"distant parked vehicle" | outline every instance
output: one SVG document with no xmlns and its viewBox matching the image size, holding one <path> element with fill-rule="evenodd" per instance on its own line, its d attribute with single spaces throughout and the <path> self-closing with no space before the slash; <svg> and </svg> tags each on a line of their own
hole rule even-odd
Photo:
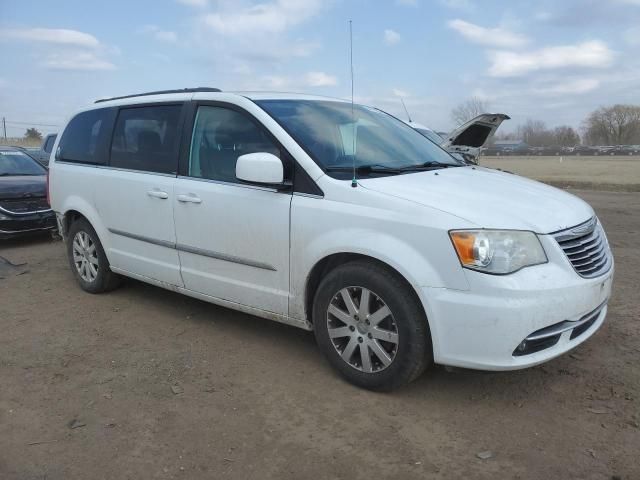
<svg viewBox="0 0 640 480">
<path fill-rule="evenodd" d="M 614 154 L 617 155 L 628 155 L 628 156 L 640 154 L 640 146 L 632 145 L 618 145 L 614 150 Z"/>
<path fill-rule="evenodd" d="M 48 205 L 46 194 L 46 169 L 30 156 L 22 150 L 14 147 L 0 147 L 0 239 L 31 233 L 54 230 L 56 226 L 55 214 Z"/>
<path fill-rule="evenodd" d="M 52 150 L 54 144 L 58 134 L 48 134 L 43 140 L 40 149 L 35 150 L 30 152 L 33 157 L 44 166 L 48 166 L 49 160 Z"/>
<path fill-rule="evenodd" d="M 584 145 L 580 145 L 573 148 L 572 154 L 578 156 L 589 156 L 596 155 L 598 151 L 598 148 L 596 147 Z"/>
</svg>

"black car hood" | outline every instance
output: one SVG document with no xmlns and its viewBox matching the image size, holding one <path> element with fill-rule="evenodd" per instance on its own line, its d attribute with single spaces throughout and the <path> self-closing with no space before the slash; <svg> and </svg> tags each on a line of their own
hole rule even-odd
<svg viewBox="0 0 640 480">
<path fill-rule="evenodd" d="M 0 199 L 36 198 L 46 196 L 46 175 L 37 175 L 35 176 L 0 176 Z"/>
</svg>

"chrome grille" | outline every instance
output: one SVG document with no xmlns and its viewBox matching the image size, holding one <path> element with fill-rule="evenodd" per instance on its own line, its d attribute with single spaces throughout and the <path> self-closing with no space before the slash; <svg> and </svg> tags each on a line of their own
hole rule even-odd
<svg viewBox="0 0 640 480">
<path fill-rule="evenodd" d="M 48 211 L 50 208 L 45 197 L 37 197 L 33 198 L 28 198 L 12 199 L 0 200 L 0 210 L 10 214 L 14 214 L 21 215 L 34 213 L 42 211 Z"/>
<path fill-rule="evenodd" d="M 611 266 L 611 254 L 607 240 L 603 230 L 596 217 L 592 217 L 589 221 L 566 230 L 552 234 L 565 253 L 576 272 L 583 277 L 588 278 L 596 277 L 608 271 Z"/>
</svg>

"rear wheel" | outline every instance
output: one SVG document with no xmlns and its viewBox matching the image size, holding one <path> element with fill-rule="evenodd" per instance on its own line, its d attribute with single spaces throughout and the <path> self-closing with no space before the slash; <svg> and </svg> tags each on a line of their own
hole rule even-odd
<svg viewBox="0 0 640 480">
<path fill-rule="evenodd" d="M 83 290 L 92 293 L 100 293 L 115 289 L 120 283 L 120 277 L 112 272 L 102 246 L 94 229 L 85 219 L 79 219 L 74 222 L 69 229 L 67 239 L 67 251 L 70 265 L 76 279 Z"/>
<path fill-rule="evenodd" d="M 332 365 L 341 375 L 354 384 L 367 389 L 386 391 L 394 389 L 411 381 L 420 375 L 431 362 L 431 340 L 427 323 L 423 310 L 410 286 L 397 274 L 378 264 L 362 261 L 354 261 L 333 269 L 321 282 L 316 293 L 313 310 L 313 322 L 317 340 L 324 354 Z"/>
</svg>

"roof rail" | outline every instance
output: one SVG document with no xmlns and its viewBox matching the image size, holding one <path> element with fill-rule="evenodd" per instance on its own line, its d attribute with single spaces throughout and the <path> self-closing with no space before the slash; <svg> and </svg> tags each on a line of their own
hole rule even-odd
<svg viewBox="0 0 640 480">
<path fill-rule="evenodd" d="M 100 99 L 95 101 L 94 103 L 100 103 L 108 101 L 146 96 L 166 94 L 177 93 L 185 93 L 208 92 L 221 92 L 221 90 L 217 88 L 209 87 L 197 87 L 193 88 L 175 89 L 170 90 L 166 90 L 147 92 L 122 96 Z"/>
</svg>

